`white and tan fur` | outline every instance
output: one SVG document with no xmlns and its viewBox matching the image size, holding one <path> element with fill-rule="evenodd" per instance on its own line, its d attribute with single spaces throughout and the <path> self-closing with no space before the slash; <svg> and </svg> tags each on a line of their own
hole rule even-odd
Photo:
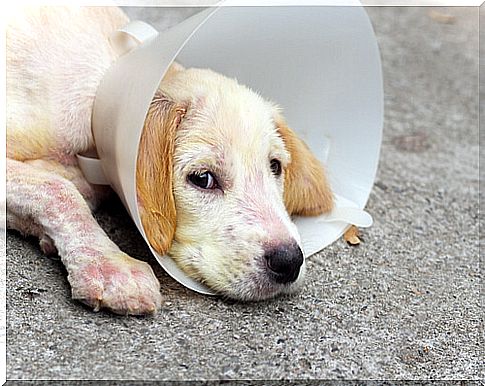
<svg viewBox="0 0 485 386">
<path fill-rule="evenodd" d="M 137 174 L 137 187 L 142 222 L 152 246 L 161 253 L 169 253 L 186 273 L 228 297 L 247 300 L 262 299 L 297 289 L 304 276 L 304 264 L 295 273 L 299 276 L 287 283 L 274 282 L 268 272 L 267 255 L 275 251 L 295 254 L 298 249 L 298 234 L 290 218 L 291 214 L 315 215 L 332 209 L 332 195 L 321 166 L 305 145 L 286 125 L 277 107 L 235 81 L 207 69 L 187 69 L 174 64 L 162 81 L 148 112 L 140 146 Z M 129 257 L 111 241 L 90 214 L 107 192 L 104 188 L 88 184 L 77 166 L 75 154 L 92 150 L 94 145 L 91 129 L 91 111 L 97 87 L 104 73 L 116 58 L 108 42 L 109 34 L 129 21 L 119 8 L 86 7 L 72 8 L 28 8 L 11 20 L 7 33 L 7 219 L 8 227 L 39 237 L 42 249 L 47 253 L 58 252 L 67 269 L 73 296 L 96 309 L 107 308 L 118 313 L 144 314 L 157 311 L 161 302 L 159 283 L 148 264 Z M 201 189 L 190 182 L 189 175 L 206 172 L 217 176 L 218 186 L 214 189 Z M 276 158 L 283 168 L 281 176 L 273 173 L 270 164 Z"/>
</svg>

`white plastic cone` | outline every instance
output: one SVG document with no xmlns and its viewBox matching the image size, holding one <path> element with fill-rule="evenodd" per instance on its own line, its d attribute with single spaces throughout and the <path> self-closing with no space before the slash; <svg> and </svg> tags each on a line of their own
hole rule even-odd
<svg viewBox="0 0 485 386">
<path fill-rule="evenodd" d="M 331 214 L 317 217 L 298 217 L 294 219 L 300 233 L 305 256 L 316 253 L 340 237 L 349 225 L 370 226 L 373 219 L 363 210 L 374 182 L 381 141 L 383 110 L 382 77 L 378 46 L 370 23 L 363 7 L 224 7 L 208 9 L 159 34 L 151 27 L 141 22 L 132 22 L 113 36 L 113 45 L 121 52 L 126 51 L 107 72 L 97 92 L 93 116 L 93 130 L 99 161 L 79 157 L 81 167 L 92 183 L 109 183 L 120 197 L 142 235 L 146 239 L 139 215 L 136 198 L 136 163 L 141 133 L 149 105 L 164 74 L 175 59 L 186 67 L 208 68 L 238 80 L 281 106 L 288 123 L 309 146 L 326 167 L 332 189 L 337 199 L 336 208 Z M 182 284 L 198 292 L 213 294 L 212 290 L 186 276 L 168 256 L 160 256 L 150 247 L 153 254 L 168 273 Z"/>
</svg>

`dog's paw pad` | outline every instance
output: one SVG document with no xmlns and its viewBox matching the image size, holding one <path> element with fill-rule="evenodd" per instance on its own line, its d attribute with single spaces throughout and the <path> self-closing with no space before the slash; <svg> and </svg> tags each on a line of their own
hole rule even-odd
<svg viewBox="0 0 485 386">
<path fill-rule="evenodd" d="M 68 278 L 72 288 L 72 297 L 83 302 L 97 311 L 103 308 L 108 309 L 117 314 L 129 314 L 133 315 L 152 314 L 157 312 L 161 305 L 160 285 L 151 268 L 147 263 L 134 259 L 123 253 L 118 253 L 111 256 L 98 258 L 76 267 L 72 266 Z"/>
</svg>

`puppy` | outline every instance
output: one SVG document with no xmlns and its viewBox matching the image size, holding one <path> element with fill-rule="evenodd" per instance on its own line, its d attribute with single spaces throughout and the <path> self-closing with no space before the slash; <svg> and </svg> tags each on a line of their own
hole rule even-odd
<svg viewBox="0 0 485 386">
<path fill-rule="evenodd" d="M 305 265 L 296 227 L 291 221 L 290 215 L 316 215 L 330 211 L 333 205 L 333 197 L 322 166 L 303 143 L 286 124 L 278 107 L 234 80 L 207 69 L 187 69 L 175 63 L 164 77 L 148 111 L 141 140 L 136 177 L 138 200 L 142 222 L 151 245 L 161 254 L 169 254 L 188 275 L 204 283 L 222 295 L 240 300 L 259 300 L 294 291 L 302 283 Z M 91 128 L 91 114 L 97 87 L 107 69 L 117 58 L 108 41 L 109 35 L 129 21 L 119 8 L 85 7 L 71 8 L 47 7 L 25 9 L 11 19 L 7 32 L 7 227 L 40 238 L 40 247 L 46 253 L 58 253 L 66 267 L 73 297 L 97 310 L 104 308 L 123 314 L 155 313 L 161 304 L 160 286 L 150 266 L 123 253 L 107 236 L 90 214 L 106 195 L 106 188 L 88 184 L 78 167 L 75 155 L 95 149 Z"/>
</svg>

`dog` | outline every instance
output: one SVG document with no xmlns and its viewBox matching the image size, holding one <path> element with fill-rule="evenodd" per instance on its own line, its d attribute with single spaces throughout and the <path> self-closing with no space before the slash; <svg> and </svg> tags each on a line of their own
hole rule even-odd
<svg viewBox="0 0 485 386">
<path fill-rule="evenodd" d="M 147 113 L 140 144 L 136 175 L 137 197 L 142 223 L 149 242 L 161 254 L 169 254 L 184 272 L 226 297 L 241 300 L 261 300 L 298 290 L 304 278 L 305 264 L 297 229 L 291 221 L 291 215 L 311 216 L 329 212 L 333 206 L 333 195 L 323 167 L 305 144 L 287 125 L 279 108 L 244 85 L 209 69 L 189 68 L 175 62 L 164 76 Z M 118 57 L 108 42 L 110 34 L 130 21 L 120 8 L 112 7 L 29 7 L 11 17 L 7 29 L 7 226 L 24 234 L 38 236 L 43 253 L 58 253 L 67 270 L 73 297 L 98 311 L 103 308 L 119 314 L 154 314 L 161 306 L 160 285 L 150 266 L 125 254 L 108 237 L 91 214 L 108 194 L 108 188 L 89 184 L 78 167 L 76 154 L 95 150 L 91 127 L 91 115 L 97 87 L 106 71 Z"/>
</svg>

